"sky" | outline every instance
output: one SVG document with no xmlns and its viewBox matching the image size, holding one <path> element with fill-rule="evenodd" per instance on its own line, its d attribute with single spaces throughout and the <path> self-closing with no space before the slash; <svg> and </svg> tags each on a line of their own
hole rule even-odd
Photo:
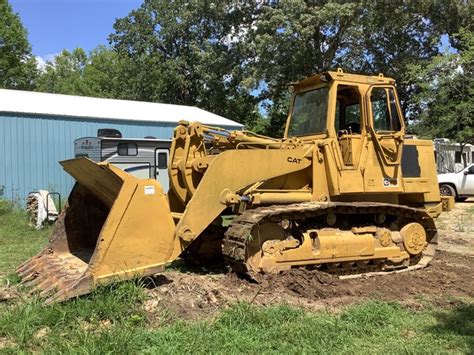
<svg viewBox="0 0 474 355">
<path fill-rule="evenodd" d="M 50 60 L 64 49 L 72 50 L 77 47 L 84 48 L 87 52 L 101 44 L 108 44 L 108 35 L 113 32 L 113 25 L 116 18 L 124 17 L 132 10 L 138 8 L 143 0 L 9 0 L 14 12 L 19 14 L 24 25 L 28 31 L 28 35 L 34 55 L 45 60 Z"/>
</svg>

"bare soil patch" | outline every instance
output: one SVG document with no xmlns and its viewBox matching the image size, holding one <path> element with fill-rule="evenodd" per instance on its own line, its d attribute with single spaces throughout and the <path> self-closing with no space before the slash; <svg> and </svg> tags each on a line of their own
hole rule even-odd
<svg viewBox="0 0 474 355">
<path fill-rule="evenodd" d="M 20 293 L 16 287 L 12 287 L 7 279 L 1 279 L 4 274 L 0 273 L 0 303 L 16 299 L 20 296 Z"/>
<path fill-rule="evenodd" d="M 439 231 L 439 249 L 461 254 L 474 256 L 474 197 L 464 202 L 460 203 L 456 203 L 455 209 L 448 213 L 444 213 L 437 219 L 436 224 Z"/>
<path fill-rule="evenodd" d="M 474 234 L 466 225 L 462 232 L 457 229 L 462 217 L 467 221 L 467 216 L 472 214 L 468 211 L 474 204 L 469 202 L 457 204 L 456 209 L 443 216 L 438 226 L 440 233 L 440 249 L 431 264 L 423 270 L 342 280 L 338 278 L 316 270 L 295 269 L 278 275 L 266 275 L 261 283 L 257 284 L 231 273 L 219 272 L 211 275 L 197 270 L 186 272 L 169 270 L 154 280 L 156 286 L 148 290 L 150 297 L 145 306 L 151 319 L 161 323 L 170 318 L 197 319 L 214 315 L 219 310 L 239 301 L 244 301 L 260 305 L 267 305 L 285 303 L 313 310 L 322 310 L 337 311 L 343 307 L 368 299 L 378 299 L 388 301 L 397 301 L 409 307 L 418 308 L 424 307 L 427 299 L 443 306 L 448 306 L 460 298 L 471 299 L 474 295 Z"/>
<path fill-rule="evenodd" d="M 204 275 L 174 271 L 167 272 L 158 279 L 157 287 L 148 290 L 150 297 L 145 306 L 151 317 L 161 321 L 166 317 L 192 319 L 211 316 L 220 309 L 240 301 L 244 301 L 260 305 L 267 305 L 285 303 L 313 310 L 325 310 L 336 311 L 342 307 L 368 299 L 377 299 L 389 301 L 398 301 L 409 307 L 422 308 L 425 300 L 429 299 L 441 305 L 450 305 L 457 298 L 472 298 L 474 294 L 473 264 L 474 258 L 444 251 L 440 251 L 429 267 L 422 270 L 379 276 L 372 276 L 355 279 L 343 280 L 316 270 L 295 269 L 278 275 L 267 275 L 261 284 L 253 283 L 232 273 L 211 275 Z"/>
<path fill-rule="evenodd" d="M 0 350 L 7 348 L 14 347 L 15 345 L 15 344 L 12 340 L 8 340 L 10 339 L 4 337 L 0 337 Z"/>
</svg>

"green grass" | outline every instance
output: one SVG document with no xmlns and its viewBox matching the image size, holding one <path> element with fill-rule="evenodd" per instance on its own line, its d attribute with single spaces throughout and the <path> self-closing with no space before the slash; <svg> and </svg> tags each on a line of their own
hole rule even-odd
<svg viewBox="0 0 474 355">
<path fill-rule="evenodd" d="M 396 304 L 376 302 L 369 302 L 351 308 L 337 315 L 328 313 L 311 313 L 284 305 L 277 307 L 260 308 L 245 304 L 238 304 L 225 311 L 214 322 L 203 322 L 190 325 L 186 323 L 178 323 L 162 329 L 149 332 L 145 346 L 151 352 L 162 350 L 174 353 L 233 353 L 238 352 L 267 353 L 382 353 L 459 351 L 468 353 L 474 349 L 472 319 L 474 310 L 470 305 L 463 306 L 451 315 L 432 311 L 412 313 Z M 451 323 L 458 325 L 451 329 Z"/>
<path fill-rule="evenodd" d="M 122 344 L 126 339 L 126 334 L 134 334 L 139 325 L 144 325 L 147 317 L 141 307 L 144 296 L 143 288 L 131 281 L 114 286 L 102 287 L 87 297 L 79 298 L 60 304 L 45 306 L 37 299 L 30 299 L 14 304 L 0 304 L 0 338 L 7 339 L 11 346 L 12 351 L 54 350 L 56 352 L 76 350 L 87 350 L 100 349 L 102 353 L 112 349 L 119 350 L 128 348 L 127 344 Z M 102 344 L 95 343 L 113 333 L 116 339 L 110 339 Z"/>
<path fill-rule="evenodd" d="M 14 207 L 5 200 L 0 200 L 0 285 L 3 277 L 7 274 L 11 274 L 20 263 L 36 253 L 46 244 L 51 231 L 51 226 L 48 226 L 43 229 L 38 231 L 28 226 L 28 221 L 25 212 Z"/>
<path fill-rule="evenodd" d="M 314 313 L 286 305 L 267 307 L 259 307 L 244 303 L 238 303 L 222 311 L 213 318 L 194 322 L 176 320 L 165 310 L 162 315 L 150 317 L 143 308 L 147 297 L 141 282 L 136 280 L 100 288 L 90 295 L 59 304 L 44 306 L 39 299 L 27 298 L 11 302 L 0 302 L 0 353 L 36 352 L 59 353 L 193 353 L 335 353 L 361 354 L 402 353 L 474 353 L 474 307 L 470 300 L 455 302 L 456 306 L 445 309 L 436 308 L 427 301 L 422 310 L 412 310 L 404 308 L 397 303 L 370 301 L 351 307 L 339 313 L 320 312 Z M 45 242 L 50 231 L 34 231 L 27 226 L 25 217 L 20 211 L 8 210 L 0 215 L 0 272 L 11 273 L 17 264 L 40 249 Z"/>
<path fill-rule="evenodd" d="M 404 308 L 397 304 L 372 301 L 351 307 L 337 315 L 325 312 L 312 313 L 285 305 L 274 307 L 258 307 L 243 303 L 237 304 L 223 311 L 217 318 L 192 323 L 180 321 L 160 326 L 151 326 L 141 305 L 145 297 L 143 291 L 136 283 L 128 282 L 113 288 L 101 288 L 93 295 L 66 303 L 44 307 L 36 300 L 0 308 L 0 336 L 11 345 L 4 349 L 12 352 L 25 351 L 104 353 L 109 352 L 132 353 L 139 351 L 153 353 L 311 353 L 369 353 L 373 354 L 390 353 L 472 353 L 474 349 L 474 307 L 463 302 L 454 309 L 446 310 L 429 309 L 415 312 Z"/>
</svg>

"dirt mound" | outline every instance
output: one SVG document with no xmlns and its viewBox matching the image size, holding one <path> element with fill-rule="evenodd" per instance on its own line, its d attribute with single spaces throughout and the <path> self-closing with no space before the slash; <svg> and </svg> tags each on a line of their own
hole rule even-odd
<svg viewBox="0 0 474 355">
<path fill-rule="evenodd" d="M 429 267 L 421 270 L 397 274 L 389 274 L 381 276 L 368 276 L 355 279 L 342 280 L 334 276 L 315 270 L 295 269 L 276 275 L 265 275 L 259 284 L 230 273 L 224 273 L 209 275 L 190 272 L 168 271 L 155 281 L 156 286 L 147 291 L 150 297 L 144 306 L 153 321 L 162 322 L 177 318 L 194 319 L 211 316 L 221 309 L 231 304 L 242 301 L 260 305 L 268 305 L 285 303 L 314 310 L 324 309 L 338 311 L 341 307 L 368 299 L 393 300 L 411 307 L 419 308 L 423 306 L 422 300 L 427 298 L 441 304 L 449 304 L 453 297 L 469 298 L 474 296 L 473 257 L 440 251 Z"/>
<path fill-rule="evenodd" d="M 310 299 L 318 299 L 330 297 L 328 291 L 340 284 L 340 280 L 335 276 L 316 270 L 295 269 L 276 275 L 265 275 L 262 282 L 262 287 L 269 290 L 276 289 L 278 291 L 288 291 L 293 293 L 297 296 Z"/>
<path fill-rule="evenodd" d="M 311 300 L 317 300 L 341 297 L 352 297 L 373 298 L 402 301 L 410 297 L 415 297 L 420 294 L 431 295 L 449 295 L 459 297 L 468 297 L 474 295 L 474 288 L 473 267 L 474 258 L 446 252 L 440 251 L 430 266 L 423 270 L 377 276 L 365 276 L 355 279 L 342 280 L 319 271 L 310 271 L 302 269 L 296 269 L 280 275 L 276 275 L 266 279 L 273 289 Z"/>
</svg>

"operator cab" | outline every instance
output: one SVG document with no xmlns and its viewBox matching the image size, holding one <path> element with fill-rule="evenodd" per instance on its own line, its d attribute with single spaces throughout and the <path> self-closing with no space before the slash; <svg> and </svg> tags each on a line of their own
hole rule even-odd
<svg viewBox="0 0 474 355">
<path fill-rule="evenodd" d="M 394 86 L 394 80 L 383 76 L 365 76 L 345 73 L 338 68 L 337 72 L 327 72 L 313 76 L 290 86 L 290 92 L 294 93 L 284 138 L 295 137 L 305 140 L 332 138 L 336 140 L 341 163 L 341 168 L 350 169 L 356 168 L 361 157 L 362 147 L 367 139 L 372 139 L 378 151 L 383 155 L 382 159 L 389 165 L 399 160 L 400 152 L 399 146 L 404 132 L 404 125 Z"/>
</svg>

